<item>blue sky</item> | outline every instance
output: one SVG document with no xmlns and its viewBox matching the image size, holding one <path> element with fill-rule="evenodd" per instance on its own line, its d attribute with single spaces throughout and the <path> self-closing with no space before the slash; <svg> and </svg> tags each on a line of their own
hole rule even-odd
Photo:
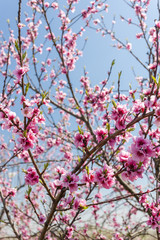
<svg viewBox="0 0 160 240">
<path fill-rule="evenodd" d="M 142 67 L 133 59 L 127 51 L 123 50 L 120 51 L 110 46 L 114 43 L 110 40 L 109 36 L 104 38 L 99 34 L 95 34 L 94 30 L 90 30 L 85 33 L 85 37 L 88 37 L 88 41 L 84 53 L 84 57 L 80 59 L 77 65 L 77 71 L 73 72 L 73 77 L 77 77 L 77 73 L 79 76 L 83 74 L 83 67 L 85 64 L 86 69 L 89 73 L 90 78 L 93 84 L 97 84 L 105 78 L 106 78 L 110 65 L 110 64 L 114 58 L 116 61 L 110 83 L 115 82 L 115 87 L 117 84 L 118 72 L 122 71 L 121 84 L 121 89 L 128 89 L 129 82 L 131 82 L 133 86 L 136 85 L 134 76 L 132 71 L 132 67 L 133 67 L 137 75 L 142 75 L 146 74 Z M 127 40 L 133 44 L 133 50 L 141 59 L 145 59 L 146 50 L 147 50 L 143 40 L 136 40 L 135 35 L 137 33 L 137 29 L 133 26 L 128 26 L 128 24 L 120 21 L 120 15 L 121 15 L 127 18 L 134 16 L 134 12 L 125 4 L 123 0 L 108 0 L 108 4 L 110 5 L 108 14 L 105 14 L 105 21 L 106 25 L 110 28 L 112 19 L 115 17 L 116 21 L 115 28 L 116 36 L 125 42 Z M 18 5 L 18 0 L 7 0 L 1 1 L 0 14 L 1 18 L 0 25 L 0 29 L 4 31 L 4 35 L 8 35 L 8 29 L 6 20 L 10 19 L 11 28 L 17 31 L 15 27 L 15 18 L 17 17 Z M 156 0 L 151 0 L 151 5 L 149 9 L 149 15 L 148 22 L 150 26 L 154 26 L 154 18 L 155 20 L 157 15 L 156 8 Z M 83 9 L 84 6 L 88 6 L 88 1 L 81 0 L 79 7 Z M 22 12 L 26 11 L 25 3 L 28 2 L 23 0 Z"/>
</svg>

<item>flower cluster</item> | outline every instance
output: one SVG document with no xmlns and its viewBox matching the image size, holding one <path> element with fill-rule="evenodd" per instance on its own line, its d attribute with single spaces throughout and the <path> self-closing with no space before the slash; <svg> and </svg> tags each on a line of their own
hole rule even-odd
<svg viewBox="0 0 160 240">
<path fill-rule="evenodd" d="M 75 136 L 75 143 L 76 147 L 86 147 L 90 139 L 90 134 L 87 132 L 83 133 L 85 134 L 81 133 L 76 133 Z"/>
<path fill-rule="evenodd" d="M 30 168 L 32 167 L 28 168 L 27 173 L 26 171 L 25 181 L 27 185 L 34 185 L 39 182 L 39 177 L 37 173 L 34 168 Z"/>
<path fill-rule="evenodd" d="M 95 173 L 95 180 L 99 186 L 101 186 L 107 189 L 111 188 L 115 182 L 113 175 L 114 175 L 113 170 L 111 167 L 105 164 L 103 167 L 103 168 L 98 169 Z"/>
<path fill-rule="evenodd" d="M 126 105 L 123 105 L 117 104 L 116 107 L 113 108 L 111 116 L 112 119 L 115 120 L 115 125 L 118 130 L 120 130 L 125 129 L 126 123 L 126 122 L 130 120 L 130 118 L 128 116 L 128 109 L 127 111 Z"/>
<path fill-rule="evenodd" d="M 120 154 L 119 155 L 119 161 L 121 161 L 124 165 L 126 171 L 123 172 L 122 175 L 124 179 L 128 179 L 132 181 L 136 180 L 138 178 L 142 178 L 142 175 L 146 167 L 148 166 L 149 158 L 155 156 L 155 152 L 151 141 L 142 137 L 136 137 L 138 138 L 134 138 L 132 145 L 130 147 L 129 152 L 123 152 Z"/>
<path fill-rule="evenodd" d="M 147 139 L 145 139 L 142 137 L 138 137 L 133 140 L 133 144 L 131 146 L 130 151 L 132 155 L 132 157 L 136 163 L 140 163 L 140 162 L 144 164 L 145 165 L 147 164 L 148 160 L 149 157 L 153 157 L 155 153 L 154 148 L 153 150 L 153 146 L 151 141 Z"/>
<path fill-rule="evenodd" d="M 63 186 L 69 188 L 70 192 L 73 192 L 77 190 L 78 189 L 78 185 L 77 182 L 79 181 L 79 177 L 74 174 L 66 174 L 65 176 L 64 174 L 63 181 Z"/>
<path fill-rule="evenodd" d="M 157 203 L 155 202 L 149 203 L 147 198 L 146 194 L 144 194 L 140 197 L 139 201 L 144 207 L 147 213 L 147 210 L 150 214 L 149 218 L 147 222 L 147 226 L 148 225 L 152 227 L 152 229 L 154 229 L 158 228 L 159 233 L 160 231 L 160 224 L 159 226 L 160 218 L 160 207 L 159 202 L 160 204 L 160 199 L 158 199 Z"/>
</svg>

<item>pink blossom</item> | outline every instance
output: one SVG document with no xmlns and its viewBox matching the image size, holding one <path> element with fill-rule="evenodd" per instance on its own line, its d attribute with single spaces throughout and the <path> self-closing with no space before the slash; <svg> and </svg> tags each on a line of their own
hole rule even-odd
<svg viewBox="0 0 160 240">
<path fill-rule="evenodd" d="M 146 201 L 146 197 L 147 199 L 146 194 L 143 194 L 139 199 L 140 204 L 141 203 L 145 203 Z"/>
<path fill-rule="evenodd" d="M 39 221 L 41 224 L 45 224 L 44 223 L 46 219 L 46 217 L 42 214 L 41 213 L 39 217 Z"/>
<path fill-rule="evenodd" d="M 69 227 L 69 225 L 66 229 L 67 231 L 66 235 L 68 239 L 71 239 L 73 234 L 73 227 Z"/>
<path fill-rule="evenodd" d="M 54 78 L 55 76 L 55 71 L 52 69 L 50 73 L 50 78 Z"/>
<path fill-rule="evenodd" d="M 52 61 L 51 59 L 47 59 L 47 62 L 46 62 L 48 65 L 49 67 L 51 65 Z"/>
<path fill-rule="evenodd" d="M 156 21 L 155 24 L 157 28 L 160 28 L 160 21 Z"/>
<path fill-rule="evenodd" d="M 71 193 L 77 190 L 78 187 L 77 182 L 79 181 L 79 177 L 74 174 L 66 174 L 63 178 L 63 183 L 64 187 L 68 187 Z"/>
<path fill-rule="evenodd" d="M 45 49 L 47 50 L 45 51 L 51 52 L 52 48 L 51 47 L 49 47 Z"/>
<path fill-rule="evenodd" d="M 86 184 L 89 188 L 89 184 L 94 182 L 95 177 L 93 173 L 93 171 L 89 171 L 88 173 L 84 173 L 82 177 L 82 183 L 86 183 Z"/>
<path fill-rule="evenodd" d="M 148 218 L 150 219 L 147 221 L 148 226 L 149 225 L 154 229 L 155 229 L 159 226 L 158 221 L 158 217 L 155 216 L 155 217 L 152 216 Z"/>
<path fill-rule="evenodd" d="M 20 155 L 20 159 L 21 157 L 24 161 L 25 162 L 29 162 L 30 158 L 29 157 L 28 151 L 26 151 L 24 150 Z"/>
<path fill-rule="evenodd" d="M 18 23 L 18 28 L 23 29 L 21 28 L 25 27 L 25 24 L 21 23 Z"/>
<path fill-rule="evenodd" d="M 36 137 L 34 133 L 30 128 L 28 132 L 27 131 L 27 136 L 28 140 L 34 143 L 36 139 Z"/>
<path fill-rule="evenodd" d="M 47 9 L 50 5 L 49 2 L 45 2 L 44 5 Z"/>
<path fill-rule="evenodd" d="M 41 114 L 39 114 L 38 119 L 38 123 L 42 124 L 43 123 L 44 125 L 45 120 L 44 116 Z"/>
<path fill-rule="evenodd" d="M 83 146 L 83 137 L 80 133 L 76 133 L 74 139 L 75 137 L 75 144 L 78 149 L 79 145 L 80 147 Z"/>
<path fill-rule="evenodd" d="M 142 138 L 143 137 L 139 137 L 134 139 L 134 143 L 131 146 L 131 150 L 132 156 L 135 160 L 137 162 L 143 162 L 146 158 L 154 156 L 154 152 L 152 144 L 150 140 Z"/>
<path fill-rule="evenodd" d="M 116 120 L 120 118 L 124 117 L 125 114 L 127 114 L 128 110 L 127 111 L 126 105 L 122 105 L 118 104 L 116 108 L 113 108 L 111 116 L 112 119 Z"/>
<path fill-rule="evenodd" d="M 127 170 L 123 172 L 122 175 L 123 179 L 126 180 L 134 181 L 139 178 L 142 178 L 142 173 L 144 172 L 144 168 L 143 165 L 140 164 L 140 165 L 134 160 L 130 157 L 126 163 L 125 165 L 126 169 Z"/>
<path fill-rule="evenodd" d="M 102 194 L 100 192 L 96 194 L 95 197 L 99 199 L 102 199 Z"/>
<path fill-rule="evenodd" d="M 75 141 L 75 144 L 77 148 L 79 147 L 83 147 L 87 146 L 88 142 L 90 139 L 90 134 L 87 132 L 86 131 L 83 135 L 79 133 L 76 133 L 74 137 Z"/>
<path fill-rule="evenodd" d="M 9 189 L 8 190 L 8 196 L 13 197 L 16 195 L 17 190 L 15 188 L 11 188 Z"/>
<path fill-rule="evenodd" d="M 16 70 L 13 71 L 13 73 L 16 77 L 18 81 L 20 81 L 22 77 L 25 73 L 29 71 L 29 68 L 27 67 L 17 67 Z"/>
<path fill-rule="evenodd" d="M 64 153 L 64 158 L 65 158 L 69 161 L 71 161 L 73 157 L 73 154 L 71 152 L 67 151 Z"/>
<path fill-rule="evenodd" d="M 25 108 L 21 110 L 24 116 L 24 117 L 31 118 L 33 114 L 33 109 L 29 107 L 25 107 Z"/>
<path fill-rule="evenodd" d="M 154 122 L 157 127 L 160 127 L 160 117 L 157 117 Z"/>
<path fill-rule="evenodd" d="M 96 180 L 98 184 L 103 187 L 108 189 L 112 187 L 115 181 L 113 177 L 113 169 L 109 166 L 108 166 L 105 164 L 103 168 L 101 168 L 95 172 L 95 182 Z"/>
<path fill-rule="evenodd" d="M 14 118 L 15 120 L 16 114 L 16 113 L 11 111 L 8 113 L 8 118 L 11 122 Z"/>
<path fill-rule="evenodd" d="M 66 96 L 66 95 L 67 94 L 62 91 L 58 91 L 56 92 L 56 96 L 57 102 L 58 100 L 61 104 L 63 102 Z"/>
<path fill-rule="evenodd" d="M 130 51 L 131 51 L 132 48 L 132 44 L 131 43 L 127 43 L 126 45 L 126 49 Z"/>
<path fill-rule="evenodd" d="M 137 33 L 136 36 L 137 39 L 140 39 L 143 35 L 143 33 Z"/>
<path fill-rule="evenodd" d="M 108 4 L 105 4 L 105 10 L 108 14 L 108 10 L 109 6 Z"/>
<path fill-rule="evenodd" d="M 123 151 L 121 151 L 119 155 L 118 154 L 119 160 L 120 162 L 125 163 L 127 162 L 130 155 L 129 152 Z"/>
<path fill-rule="evenodd" d="M 81 208 L 86 207 L 86 201 L 87 200 L 83 199 L 76 198 L 74 201 L 74 206 L 73 204 L 74 209 L 78 209 L 80 207 Z"/>
<path fill-rule="evenodd" d="M 144 111 L 145 107 L 144 102 L 139 101 L 141 100 L 136 100 L 134 103 L 134 105 L 132 109 L 133 112 L 137 114 L 139 114 L 139 113 Z"/>
<path fill-rule="evenodd" d="M 25 181 L 27 185 L 34 185 L 39 182 L 39 177 L 36 172 L 35 169 L 30 167 L 31 168 L 28 168 L 25 178 Z"/>
<path fill-rule="evenodd" d="M 120 130 L 125 129 L 126 125 L 125 122 L 125 118 L 123 117 L 118 119 L 117 118 L 116 124 L 117 125 L 115 125 L 118 130 Z"/>
<path fill-rule="evenodd" d="M 160 125 L 160 108 L 157 108 L 155 112 L 156 118 L 154 122 L 158 128 Z"/>
<path fill-rule="evenodd" d="M 131 24 L 132 23 L 132 19 L 130 17 L 128 20 L 128 24 Z"/>
<path fill-rule="evenodd" d="M 58 3 L 57 2 L 53 2 L 51 5 L 52 8 L 53 6 L 53 9 L 58 9 Z"/>
<path fill-rule="evenodd" d="M 96 25 L 101 22 L 100 21 L 99 19 L 98 19 L 96 19 L 92 22 Z"/>
<path fill-rule="evenodd" d="M 148 68 L 152 70 L 153 70 L 157 67 L 157 63 L 155 61 L 154 63 L 149 65 Z"/>
<path fill-rule="evenodd" d="M 137 15 L 139 15 L 141 13 L 142 7 L 136 4 L 134 8 Z"/>
<path fill-rule="evenodd" d="M 87 18 L 88 14 L 86 10 L 82 10 L 82 13 L 83 19 Z"/>
<path fill-rule="evenodd" d="M 95 132 L 95 134 L 97 138 L 98 142 L 99 142 L 104 139 L 105 139 L 108 132 L 107 129 L 102 128 L 98 128 Z"/>
<path fill-rule="evenodd" d="M 32 132 L 31 128 L 25 137 L 24 134 L 20 134 L 19 138 L 17 139 L 18 141 L 21 145 L 21 148 L 22 146 L 24 150 L 28 150 L 29 148 L 33 148 L 34 146 L 35 139 L 35 135 L 33 135 L 33 130 Z"/>
</svg>

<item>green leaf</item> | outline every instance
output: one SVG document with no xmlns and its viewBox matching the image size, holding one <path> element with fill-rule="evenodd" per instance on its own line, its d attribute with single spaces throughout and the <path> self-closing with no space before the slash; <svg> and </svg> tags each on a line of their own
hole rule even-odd
<svg viewBox="0 0 160 240">
<path fill-rule="evenodd" d="M 85 167 L 88 175 L 89 175 L 89 167 L 87 166 Z"/>
<path fill-rule="evenodd" d="M 79 133 L 83 135 L 83 133 L 82 129 L 78 126 Z"/>
<path fill-rule="evenodd" d="M 30 84 L 28 82 L 26 85 L 25 91 L 26 95 L 29 89 Z"/>
<path fill-rule="evenodd" d="M 160 87 L 160 76 L 159 74 L 158 83 L 158 87 Z"/>
<path fill-rule="evenodd" d="M 85 90 L 86 95 L 88 96 L 88 92 L 89 91 Z"/>
<path fill-rule="evenodd" d="M 115 64 L 115 60 L 114 58 L 111 64 L 111 66 L 114 66 Z"/>
<path fill-rule="evenodd" d="M 39 179 L 39 181 L 43 186 L 43 183 L 41 179 Z"/>
<path fill-rule="evenodd" d="M 144 99 L 144 95 L 140 95 L 141 100 L 143 101 Z"/>
<path fill-rule="evenodd" d="M 134 101 L 135 99 L 135 94 L 133 92 L 132 97 Z"/>
<path fill-rule="evenodd" d="M 87 147 L 88 149 L 89 150 L 93 147 L 91 145 Z"/>
<path fill-rule="evenodd" d="M 128 131 L 126 132 L 130 132 L 135 130 L 135 128 L 131 128 L 126 130 Z"/>
<path fill-rule="evenodd" d="M 98 158 L 100 159 L 102 155 L 103 154 L 99 154 L 95 157 Z"/>
<path fill-rule="evenodd" d="M 108 123 L 106 123 L 106 127 L 108 131 L 109 134 L 110 131 L 110 124 Z"/>
<path fill-rule="evenodd" d="M 69 181 L 71 180 L 71 176 L 69 175 L 67 175 L 68 182 Z"/>
<path fill-rule="evenodd" d="M 23 134 L 25 138 L 26 136 L 27 138 L 27 130 L 24 130 Z"/>
<path fill-rule="evenodd" d="M 22 60 L 24 60 L 26 56 L 27 53 L 25 51 L 22 56 Z"/>
<path fill-rule="evenodd" d="M 1 220 L 0 221 L 0 222 L 5 223 L 7 223 L 5 221 Z"/>
<path fill-rule="evenodd" d="M 156 85 L 158 84 L 156 79 L 153 75 L 152 78 Z"/>
<path fill-rule="evenodd" d="M 109 106 L 109 103 L 107 103 L 106 108 L 107 110 Z"/>
<path fill-rule="evenodd" d="M 142 162 L 139 162 L 138 167 L 138 169 L 142 166 Z"/>
<path fill-rule="evenodd" d="M 80 204 L 80 207 L 84 210 L 88 209 L 88 206 L 81 206 Z"/>
<path fill-rule="evenodd" d="M 29 196 L 32 190 L 32 189 L 29 185 L 28 188 L 27 192 L 28 196 Z"/>
<path fill-rule="evenodd" d="M 112 103 L 115 108 L 117 108 L 117 106 L 114 100 L 112 100 Z"/>
<path fill-rule="evenodd" d="M 74 196 L 70 204 L 72 206 L 74 202 L 75 198 Z"/>
<path fill-rule="evenodd" d="M 43 91 L 45 92 L 41 93 L 42 99 L 42 101 L 45 99 L 49 92 Z"/>
<path fill-rule="evenodd" d="M 120 81 L 120 79 L 122 72 L 121 70 L 118 74 L 118 78 Z"/>
<path fill-rule="evenodd" d="M 18 40 L 16 40 L 15 43 L 15 47 L 19 53 L 19 49 Z"/>
<path fill-rule="evenodd" d="M 29 173 L 24 169 L 21 170 L 26 174 Z"/>
<path fill-rule="evenodd" d="M 49 163 L 45 163 L 44 166 L 45 171 L 49 165 Z"/>
</svg>

